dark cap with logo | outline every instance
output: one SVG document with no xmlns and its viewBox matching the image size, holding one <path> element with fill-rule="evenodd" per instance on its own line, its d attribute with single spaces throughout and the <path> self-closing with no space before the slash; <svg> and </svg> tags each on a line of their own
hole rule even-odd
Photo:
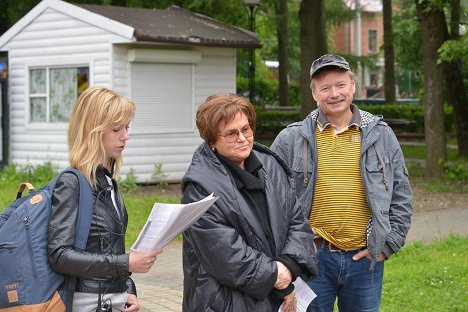
<svg viewBox="0 0 468 312">
<path fill-rule="evenodd" d="M 326 54 L 315 60 L 312 64 L 310 70 L 310 78 L 313 78 L 314 75 L 322 69 L 326 67 L 332 66 L 340 68 L 345 69 L 348 71 L 351 71 L 349 64 L 344 58 L 338 55 L 330 54 Z"/>
</svg>

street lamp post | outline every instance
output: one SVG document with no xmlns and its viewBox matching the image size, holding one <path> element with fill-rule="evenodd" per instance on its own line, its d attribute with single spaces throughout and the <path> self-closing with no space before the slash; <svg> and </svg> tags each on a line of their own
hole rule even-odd
<svg viewBox="0 0 468 312">
<path fill-rule="evenodd" d="M 249 78 L 249 101 L 254 104 L 255 96 L 255 59 L 254 48 L 250 48 L 249 55 L 248 80 Z M 255 32 L 255 18 L 256 8 L 259 4 L 261 0 L 244 0 L 244 4 L 248 7 L 249 11 L 250 31 Z"/>
</svg>

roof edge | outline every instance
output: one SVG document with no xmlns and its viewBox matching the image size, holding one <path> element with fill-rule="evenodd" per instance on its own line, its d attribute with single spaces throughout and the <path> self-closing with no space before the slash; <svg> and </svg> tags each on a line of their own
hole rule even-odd
<svg viewBox="0 0 468 312">
<path fill-rule="evenodd" d="M 0 50 L 17 34 L 24 28 L 29 25 L 31 21 L 41 13 L 48 7 L 50 2 L 53 2 L 57 0 L 43 0 L 21 18 L 0 37 Z"/>
<path fill-rule="evenodd" d="M 149 43 L 166 43 L 181 44 L 195 46 L 215 47 L 236 48 L 261 48 L 263 44 L 257 43 L 248 43 L 233 41 L 228 42 L 216 40 L 210 40 L 192 41 L 188 38 L 166 37 L 158 37 L 156 40 L 154 37 L 147 35 L 139 35 L 137 39 L 138 39 L 138 43 L 148 42 Z"/>
<path fill-rule="evenodd" d="M 38 16 L 48 8 L 51 8 L 75 18 L 99 27 L 104 27 L 109 31 L 116 33 L 129 40 L 133 40 L 133 36 L 135 31 L 134 28 L 103 16 L 92 12 L 78 6 L 77 5 L 60 0 L 43 0 L 38 4 L 4 33 L 0 38 L 0 50 L 16 35 L 34 20 Z"/>
</svg>

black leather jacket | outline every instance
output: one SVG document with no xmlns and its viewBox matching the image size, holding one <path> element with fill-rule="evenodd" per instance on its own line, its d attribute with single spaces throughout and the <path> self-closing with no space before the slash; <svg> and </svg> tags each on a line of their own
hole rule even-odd
<svg viewBox="0 0 468 312">
<path fill-rule="evenodd" d="M 73 249 L 79 197 L 79 180 L 73 173 L 64 173 L 57 182 L 52 199 L 52 210 L 49 228 L 48 253 L 50 263 L 55 270 L 63 274 L 77 276 L 76 291 L 92 293 L 113 293 L 128 292 L 136 295 L 135 285 L 129 275 L 129 255 L 125 253 L 125 235 L 128 218 L 126 209 L 114 179 L 112 182 L 119 213 L 115 209 L 111 196 L 111 188 L 105 176 L 111 177 L 111 173 L 104 166 L 99 166 L 96 173 L 97 186 L 93 190 L 94 206 L 93 217 L 90 229 L 86 250 L 82 252 Z"/>
</svg>

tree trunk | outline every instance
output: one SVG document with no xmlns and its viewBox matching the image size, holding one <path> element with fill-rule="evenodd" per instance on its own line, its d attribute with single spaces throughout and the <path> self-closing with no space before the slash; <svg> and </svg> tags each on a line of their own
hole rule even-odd
<svg viewBox="0 0 468 312">
<path fill-rule="evenodd" d="M 383 15 L 384 37 L 384 47 L 385 69 L 384 83 L 385 103 L 391 104 L 396 102 L 395 79 L 394 56 L 393 36 L 392 17 L 392 0 L 383 0 Z"/>
<path fill-rule="evenodd" d="M 310 67 L 313 61 L 322 55 L 327 53 L 327 44 L 325 18 L 325 0 L 302 0 L 299 11 L 300 29 L 301 66 L 300 85 L 301 118 L 305 118 L 316 106 L 311 94 L 310 85 Z"/>
<path fill-rule="evenodd" d="M 467 91 L 463 82 L 462 69 L 463 63 L 459 60 L 452 60 L 454 61 L 444 63 L 444 72 L 446 76 L 446 85 L 448 97 L 448 102 L 453 106 L 453 114 L 456 127 L 456 133 L 458 148 L 458 152 L 460 156 L 468 157 L 468 100 Z M 460 0 L 452 0 L 451 5 L 451 14 L 450 39 L 455 40 L 459 40 L 460 9 Z"/>
<path fill-rule="evenodd" d="M 278 49 L 278 56 L 279 66 L 278 70 L 279 90 L 279 106 L 289 106 L 288 87 L 289 60 L 288 53 L 288 11 L 287 0 L 279 0 L 276 6 L 276 17 L 277 21 L 276 25 L 277 29 Z"/>
<path fill-rule="evenodd" d="M 426 175 L 429 177 L 440 178 L 443 174 L 443 164 L 446 160 L 446 143 L 443 112 L 443 105 L 444 101 L 443 92 L 443 68 L 441 64 L 437 64 L 437 51 L 444 42 L 444 33 L 445 17 L 443 11 L 434 7 L 429 10 L 427 9 L 429 5 L 428 1 L 415 0 L 418 17 L 421 23 L 423 58 L 424 88 L 424 111 L 426 154 Z"/>
</svg>

